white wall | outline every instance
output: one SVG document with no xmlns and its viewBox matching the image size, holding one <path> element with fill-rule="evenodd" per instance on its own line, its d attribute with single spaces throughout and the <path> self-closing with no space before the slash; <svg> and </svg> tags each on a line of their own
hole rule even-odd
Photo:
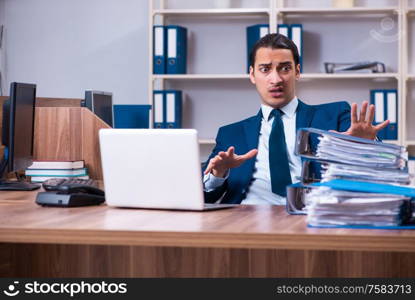
<svg viewBox="0 0 415 300">
<path fill-rule="evenodd" d="M 37 83 L 37 96 L 52 97 L 83 98 L 85 89 L 93 89 L 114 92 L 114 104 L 138 104 L 147 103 L 148 65 L 148 2 L 143 0 L 1 0 L 4 8 L 6 56 L 7 88 L 12 81 Z"/>
</svg>

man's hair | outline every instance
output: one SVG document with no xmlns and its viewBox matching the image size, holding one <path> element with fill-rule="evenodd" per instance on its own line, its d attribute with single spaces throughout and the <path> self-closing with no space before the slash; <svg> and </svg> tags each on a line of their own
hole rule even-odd
<svg viewBox="0 0 415 300">
<path fill-rule="evenodd" d="M 295 65 L 296 67 L 299 63 L 299 55 L 298 50 L 294 42 L 285 36 L 281 34 L 275 33 L 271 33 L 273 34 L 268 34 L 263 37 L 258 41 L 257 41 L 252 50 L 250 54 L 250 64 L 254 69 L 257 50 L 261 48 L 282 49 L 287 49 L 291 51 L 294 59 Z"/>
</svg>

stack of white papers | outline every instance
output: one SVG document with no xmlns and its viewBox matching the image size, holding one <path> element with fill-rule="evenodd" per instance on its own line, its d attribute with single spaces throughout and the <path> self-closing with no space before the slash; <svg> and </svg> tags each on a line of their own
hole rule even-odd
<svg viewBox="0 0 415 300">
<path fill-rule="evenodd" d="M 311 128 L 304 128 L 299 131 L 297 138 L 296 152 L 304 158 L 321 164 L 321 168 L 316 168 L 321 174 L 321 182 L 306 186 L 311 191 L 304 194 L 304 204 L 307 208 L 301 210 L 307 212 L 307 220 L 310 226 L 337 227 L 354 227 L 358 226 L 369 227 L 387 227 L 405 225 L 412 222 L 411 205 L 411 197 L 415 197 L 415 190 L 402 187 L 410 183 L 411 177 L 407 170 L 408 153 L 404 147 Z M 317 135 L 314 139 L 313 134 Z"/>
<path fill-rule="evenodd" d="M 396 169 L 376 168 L 372 168 L 361 166 L 350 165 L 333 163 L 330 163 L 322 166 L 323 171 L 322 174 L 322 180 L 327 181 L 335 179 L 342 179 L 353 180 L 366 181 L 380 183 L 390 183 L 395 184 L 406 185 L 411 182 L 411 177 L 407 170 Z"/>
<path fill-rule="evenodd" d="M 397 169 L 403 169 L 406 165 L 408 158 L 408 154 L 405 148 L 398 146 L 392 147 L 388 144 L 376 143 L 362 143 L 356 140 L 343 139 L 337 136 L 324 134 L 324 135 L 319 136 L 319 142 L 316 153 L 316 157 L 326 161 L 368 167 L 386 168 Z"/>
<path fill-rule="evenodd" d="M 308 209 L 307 221 L 312 226 L 398 226 L 402 224 L 409 215 L 410 205 L 410 198 L 405 196 L 390 194 L 365 193 L 336 190 L 326 187 L 319 187 L 314 189 L 305 196 Z"/>
</svg>

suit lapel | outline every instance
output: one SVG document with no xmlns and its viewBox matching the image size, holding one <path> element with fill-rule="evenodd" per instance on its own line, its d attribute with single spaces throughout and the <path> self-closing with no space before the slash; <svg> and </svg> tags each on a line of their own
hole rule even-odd
<svg viewBox="0 0 415 300">
<path fill-rule="evenodd" d="M 247 151 L 254 149 L 258 149 L 259 136 L 260 132 L 261 125 L 262 113 L 261 108 L 259 113 L 254 117 L 248 120 L 243 124 L 247 147 Z M 248 172 L 244 174 L 244 177 L 248 179 L 252 178 L 252 176 L 254 169 L 256 157 L 245 162 Z"/>
<path fill-rule="evenodd" d="M 314 107 L 306 104 L 299 100 L 298 99 L 298 104 L 296 118 L 296 132 L 301 128 L 305 128 L 310 127 L 312 121 L 314 116 L 315 111 Z M 301 158 L 301 159 L 304 164 L 304 158 Z"/>
<path fill-rule="evenodd" d="M 246 139 L 247 146 L 248 148 L 247 150 L 257 149 L 258 145 L 260 129 L 261 125 L 262 113 L 261 108 L 256 116 L 249 119 L 243 124 L 244 126 L 244 131 Z"/>
<path fill-rule="evenodd" d="M 311 121 L 313 120 L 314 112 L 315 112 L 314 107 L 306 104 L 299 100 L 298 101 L 297 113 L 296 118 L 296 130 L 303 128 L 310 127 Z"/>
</svg>

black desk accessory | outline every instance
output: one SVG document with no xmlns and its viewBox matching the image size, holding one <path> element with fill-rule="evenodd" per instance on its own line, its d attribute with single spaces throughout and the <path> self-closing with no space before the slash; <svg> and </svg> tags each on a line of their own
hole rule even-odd
<svg viewBox="0 0 415 300">
<path fill-rule="evenodd" d="M 105 202 L 105 197 L 101 195 L 92 194 L 84 193 L 74 193 L 70 194 L 58 192 L 39 192 L 36 198 L 36 203 L 43 206 L 68 207 L 74 207 L 85 206 L 98 205 Z"/>
</svg>

